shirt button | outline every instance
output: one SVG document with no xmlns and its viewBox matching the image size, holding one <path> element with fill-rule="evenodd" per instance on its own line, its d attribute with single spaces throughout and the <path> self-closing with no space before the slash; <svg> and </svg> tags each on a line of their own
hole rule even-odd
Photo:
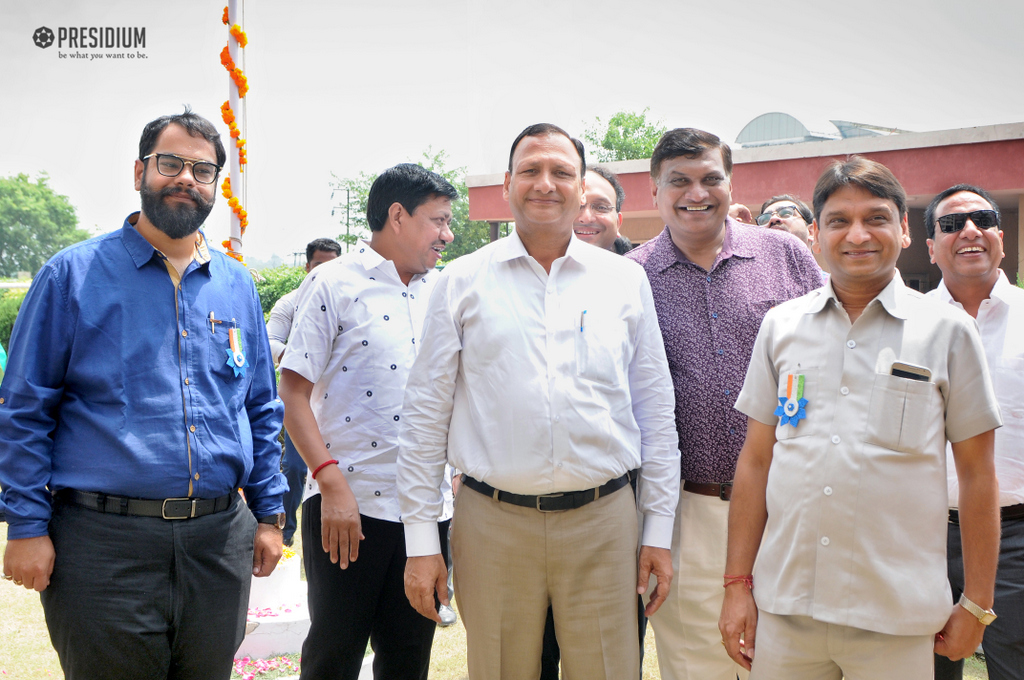
<svg viewBox="0 0 1024 680">
<path fill-rule="evenodd" d="M 845 386 L 841 386 L 840 391 L 841 395 L 845 396 L 849 394 L 849 388 Z"/>
<path fill-rule="evenodd" d="M 724 353 L 725 352 L 721 349 L 717 350 L 717 352 L 718 355 L 723 355 Z"/>
<path fill-rule="evenodd" d="M 830 486 L 826 486 L 823 491 L 826 496 L 831 496 L 833 492 L 832 488 Z"/>
<path fill-rule="evenodd" d="M 195 473 L 194 478 L 195 480 L 199 480 L 200 476 L 199 473 Z"/>
<path fill-rule="evenodd" d="M 354 467 L 353 466 L 349 466 L 348 469 L 349 472 L 353 472 L 354 471 Z"/>
<path fill-rule="evenodd" d="M 735 434 L 735 430 L 734 428 L 730 428 L 728 433 L 732 435 Z"/>
<path fill-rule="evenodd" d="M 718 317 L 717 313 L 712 313 L 711 315 L 713 319 L 717 319 Z"/>
<path fill-rule="evenodd" d="M 181 336 L 182 335 L 183 337 L 187 337 L 188 333 L 187 334 L 187 330 L 182 330 Z"/>
<path fill-rule="evenodd" d="M 725 395 L 729 395 L 730 394 L 730 390 L 727 389 L 723 391 Z"/>
<path fill-rule="evenodd" d="M 379 490 L 374 492 L 375 496 L 379 497 L 381 494 L 381 492 Z"/>
<path fill-rule="evenodd" d="M 840 436 L 834 434 L 831 438 L 831 442 L 834 444 L 838 444 L 842 441 L 841 440 Z"/>
<path fill-rule="evenodd" d="M 706 277 L 706 281 L 710 283 L 712 279 L 710 278 L 712 277 L 708 276 Z"/>
<path fill-rule="evenodd" d="M 846 344 L 847 344 L 848 348 L 852 349 L 856 347 L 856 342 L 853 340 L 848 340 Z"/>
<path fill-rule="evenodd" d="M 189 385 L 190 383 L 188 378 L 187 377 L 184 381 L 186 385 Z"/>
<path fill-rule="evenodd" d="M 5 403 L 5 399 L 1 397 L 0 398 L 0 404 L 1 404 Z"/>
<path fill-rule="evenodd" d="M 560 416 L 556 415 L 554 418 L 554 422 L 560 422 Z"/>
<path fill-rule="evenodd" d="M 830 539 L 827 537 L 822 537 L 821 540 L 821 544 L 824 546 L 828 546 L 830 543 Z"/>
<path fill-rule="evenodd" d="M 196 428 L 194 425 L 193 425 L 189 427 L 190 432 L 195 432 Z"/>
<path fill-rule="evenodd" d="M 557 468 L 561 469 L 562 467 L 563 469 L 563 464 L 564 463 L 560 462 L 557 464 Z"/>
</svg>

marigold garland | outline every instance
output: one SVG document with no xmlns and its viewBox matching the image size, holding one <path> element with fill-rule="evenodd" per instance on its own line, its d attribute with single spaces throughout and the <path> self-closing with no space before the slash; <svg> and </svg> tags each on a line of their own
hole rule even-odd
<svg viewBox="0 0 1024 680">
<path fill-rule="evenodd" d="M 247 162 L 247 152 L 245 148 L 246 139 L 240 137 L 240 130 L 237 126 L 235 116 L 230 106 L 229 101 L 225 101 L 221 108 L 223 121 L 228 125 L 230 137 L 236 140 L 235 144 L 239 154 L 239 160 L 240 166 L 244 166 Z M 244 167 L 239 169 L 244 172 Z"/>
<path fill-rule="evenodd" d="M 222 22 L 224 25 L 228 25 L 229 21 L 229 10 L 228 6 L 225 6 L 224 9 L 222 17 Z"/>
<path fill-rule="evenodd" d="M 236 40 L 242 48 L 246 47 L 247 43 L 247 35 L 241 28 L 238 24 L 233 24 L 230 30 L 230 33 Z"/>
<path fill-rule="evenodd" d="M 226 44 L 220 55 L 222 65 L 228 70 L 230 76 L 237 86 L 239 98 L 244 98 L 248 90 L 247 78 L 241 69 L 237 68 L 230 54 L 229 48 Z"/>
<path fill-rule="evenodd" d="M 243 209 L 239 200 L 232 194 L 230 176 L 225 176 L 221 187 L 222 195 L 228 200 L 228 205 L 234 213 L 238 216 L 240 224 L 240 236 L 244 236 L 248 224 L 247 215 L 247 211 Z M 222 242 L 222 246 L 226 249 L 227 255 L 239 261 L 244 263 L 242 254 L 233 250 L 231 239 L 227 239 Z"/>
</svg>

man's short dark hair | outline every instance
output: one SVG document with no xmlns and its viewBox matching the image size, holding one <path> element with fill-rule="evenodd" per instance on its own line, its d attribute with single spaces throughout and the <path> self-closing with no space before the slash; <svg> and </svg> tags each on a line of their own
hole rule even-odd
<svg viewBox="0 0 1024 680">
<path fill-rule="evenodd" d="M 306 258 L 307 264 L 311 262 L 316 252 L 328 252 L 333 253 L 336 257 L 341 255 L 341 247 L 339 243 L 333 239 L 327 238 L 318 238 L 307 244 L 306 251 Z"/>
<path fill-rule="evenodd" d="M 989 193 L 977 186 L 965 183 L 961 183 L 953 186 L 938 194 L 930 203 L 925 210 L 924 215 L 924 222 L 927 234 L 927 238 L 934 239 L 936 221 L 939 216 L 935 215 L 938 205 L 945 199 L 954 194 L 962 192 L 967 192 L 975 194 L 989 203 L 993 211 L 1000 217 L 1000 213 L 999 208 L 996 202 Z"/>
<path fill-rule="evenodd" d="M 537 137 L 558 134 L 562 135 L 571 141 L 578 153 L 580 158 L 580 175 L 581 179 L 585 176 L 586 172 L 585 150 L 581 141 L 573 137 L 563 129 L 554 124 L 546 123 L 537 123 L 526 128 L 517 136 L 512 145 L 509 156 L 508 170 L 511 174 L 514 153 L 519 143 L 526 137 Z"/>
<path fill-rule="evenodd" d="M 619 235 L 613 243 L 613 251 L 617 254 L 624 255 L 635 247 L 633 243 L 627 238 Z"/>
<path fill-rule="evenodd" d="M 819 178 L 814 189 L 813 200 L 814 218 L 819 219 L 824 206 L 831 195 L 843 188 L 851 185 L 859 187 L 882 199 L 893 201 L 897 208 L 901 220 L 907 215 L 907 204 L 906 193 L 897 179 L 889 169 L 876 161 L 855 155 L 843 161 L 834 161 L 827 167 Z"/>
<path fill-rule="evenodd" d="M 625 197 L 625 192 L 615 173 L 601 166 L 594 166 L 589 167 L 589 172 L 592 172 L 600 176 L 607 181 L 613 188 L 616 198 L 615 207 L 617 212 L 621 212 Z"/>
<path fill-rule="evenodd" d="M 694 128 L 677 128 L 664 133 L 657 144 L 653 152 L 650 163 L 651 177 L 656 180 L 659 176 L 662 163 L 667 160 L 681 156 L 686 158 L 695 159 L 703 155 L 707 151 L 716 149 L 721 152 L 724 170 L 727 176 L 731 177 L 732 169 L 732 157 L 730 147 L 714 134 Z"/>
<path fill-rule="evenodd" d="M 367 221 L 372 231 L 381 231 L 387 222 L 389 209 L 395 203 L 399 203 L 409 214 L 413 214 L 420 205 L 436 197 L 445 197 L 453 201 L 459 198 L 458 192 L 444 177 L 417 164 L 403 163 L 386 170 L 378 176 L 371 186 L 367 201 Z"/>
<path fill-rule="evenodd" d="M 139 156 L 140 160 L 151 154 L 159 136 L 169 124 L 175 124 L 184 128 L 192 137 L 201 137 L 211 143 L 215 151 L 217 165 L 223 167 L 226 160 L 226 153 L 219 134 L 214 126 L 206 119 L 193 112 L 186 106 L 184 112 L 180 114 L 160 117 L 152 121 L 145 126 L 139 144 Z"/>
<path fill-rule="evenodd" d="M 813 215 L 810 208 L 801 200 L 794 195 L 786 194 L 771 197 L 762 204 L 760 213 L 764 214 L 768 207 L 777 202 L 788 201 L 793 203 L 797 208 L 802 218 L 809 226 L 813 220 Z"/>
</svg>

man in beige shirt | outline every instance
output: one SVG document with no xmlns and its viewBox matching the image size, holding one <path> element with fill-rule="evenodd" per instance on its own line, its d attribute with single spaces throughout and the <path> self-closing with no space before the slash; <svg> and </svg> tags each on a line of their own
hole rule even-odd
<svg viewBox="0 0 1024 680">
<path fill-rule="evenodd" d="M 977 329 L 965 313 L 906 289 L 894 266 L 901 250 L 910 244 L 905 192 L 888 169 L 873 161 L 855 157 L 828 167 L 815 186 L 812 237 L 833 272 L 828 286 L 770 310 L 761 326 L 737 409 L 749 416 L 748 434 L 738 462 L 730 516 L 724 602 L 720 627 L 728 654 L 751 672 L 751 680 L 859 677 L 933 678 L 933 651 L 955 659 L 972 654 L 990 620 L 998 542 L 997 488 L 993 459 L 993 432 L 1001 423 Z M 966 573 L 965 599 L 953 608 L 945 568 L 946 482 L 945 446 L 951 441 L 958 475 Z"/>
</svg>

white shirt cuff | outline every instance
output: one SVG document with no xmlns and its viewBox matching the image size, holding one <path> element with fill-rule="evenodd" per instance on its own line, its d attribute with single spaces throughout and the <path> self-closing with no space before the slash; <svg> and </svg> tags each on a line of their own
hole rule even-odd
<svg viewBox="0 0 1024 680">
<path fill-rule="evenodd" d="M 659 548 L 671 549 L 674 517 L 670 517 L 648 514 L 644 516 L 642 545 Z"/>
<path fill-rule="evenodd" d="M 438 530 L 438 522 L 430 522 L 408 523 L 404 527 L 407 557 L 427 556 L 441 553 Z"/>
</svg>

